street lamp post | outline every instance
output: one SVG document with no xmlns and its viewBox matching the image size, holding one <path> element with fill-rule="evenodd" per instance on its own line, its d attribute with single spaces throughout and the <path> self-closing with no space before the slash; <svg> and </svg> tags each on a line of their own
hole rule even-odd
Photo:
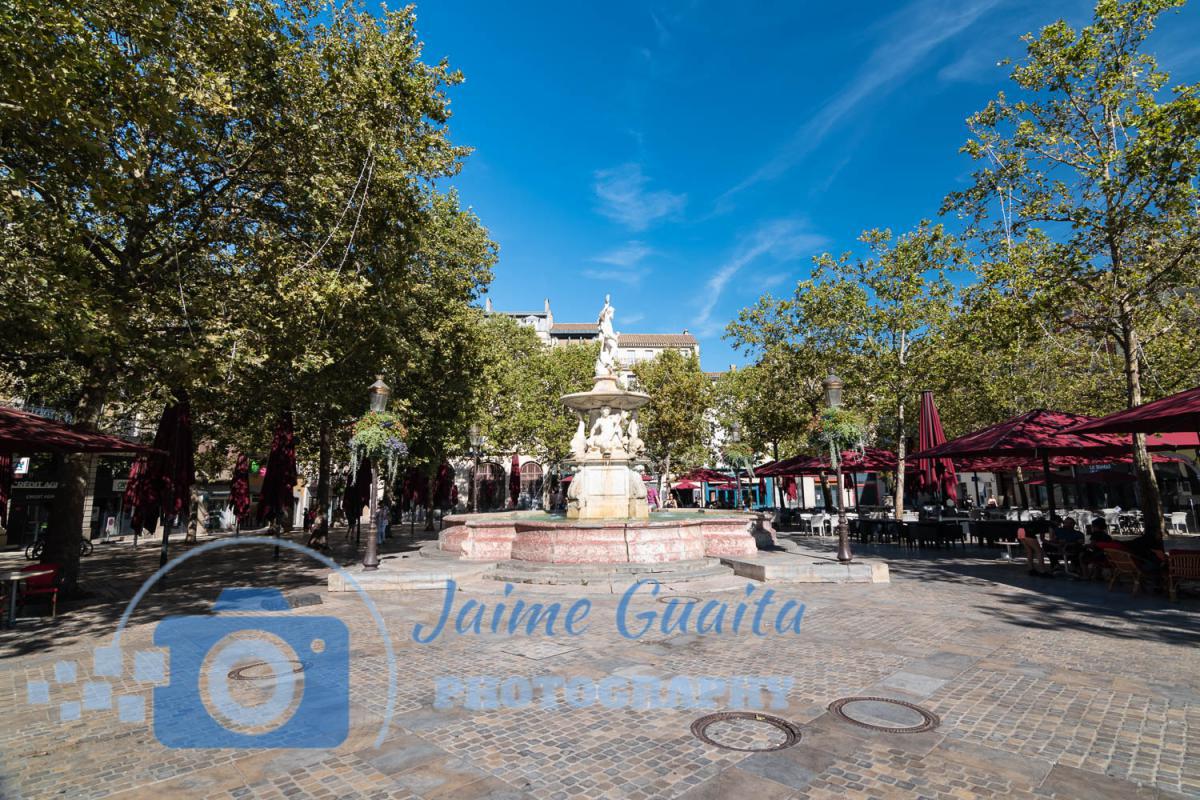
<svg viewBox="0 0 1200 800">
<path fill-rule="evenodd" d="M 479 425 L 475 423 L 470 426 L 470 443 L 473 462 L 473 468 L 469 488 L 469 505 L 472 513 L 476 513 L 478 509 L 478 492 L 477 488 L 480 457 L 483 439 L 482 433 Z"/>
<path fill-rule="evenodd" d="M 838 541 L 837 560 L 841 563 L 849 563 L 853 558 L 848 538 L 848 528 L 845 508 L 840 443 L 836 443 L 832 450 L 831 455 L 834 461 L 838 502 Z M 835 410 L 841 406 L 843 382 L 831 370 L 828 376 L 823 382 L 825 400 L 828 407 Z"/>
<path fill-rule="evenodd" d="M 378 493 L 379 465 L 375 462 L 379 459 L 372 459 L 369 503 L 370 517 L 370 524 L 367 544 L 362 564 L 364 571 L 373 571 L 379 568 L 377 519 L 378 513 Z M 371 412 L 381 413 L 386 411 L 391 389 L 383 382 L 381 374 L 369 389 L 369 407 Z"/>
<path fill-rule="evenodd" d="M 738 455 L 738 446 L 741 442 L 741 436 L 740 425 L 735 422 L 731 427 L 729 437 L 730 443 L 734 445 L 735 453 L 733 457 L 733 463 L 735 474 L 735 478 L 737 505 L 739 510 L 746 508 L 743 500 L 742 487 L 740 473 L 740 459 Z"/>
</svg>

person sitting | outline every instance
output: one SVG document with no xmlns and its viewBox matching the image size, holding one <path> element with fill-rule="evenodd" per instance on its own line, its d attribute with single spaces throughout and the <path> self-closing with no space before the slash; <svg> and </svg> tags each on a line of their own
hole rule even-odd
<svg viewBox="0 0 1200 800">
<path fill-rule="evenodd" d="M 1059 559 L 1063 562 L 1065 571 L 1070 575 L 1070 570 L 1065 568 L 1074 563 L 1081 572 L 1082 568 L 1080 557 L 1084 540 L 1083 534 L 1076 529 L 1077 522 L 1073 517 L 1062 518 L 1055 515 L 1057 524 L 1053 525 L 1048 533 L 1047 554 L 1050 559 L 1052 570 L 1057 570 Z"/>
<path fill-rule="evenodd" d="M 317 509 L 313 514 L 310 520 L 309 525 L 310 534 L 306 546 L 312 549 L 324 552 L 328 550 L 328 527 L 326 516 L 323 510 Z"/>
<path fill-rule="evenodd" d="M 1097 517 L 1090 522 L 1088 528 L 1088 542 L 1082 549 L 1080 556 L 1081 575 L 1089 580 L 1098 578 L 1106 562 L 1103 550 L 1112 547 L 1118 547 L 1108 532 L 1106 519 Z"/>
<path fill-rule="evenodd" d="M 1053 577 L 1053 569 L 1047 569 L 1045 563 L 1045 555 L 1041 543 L 1036 534 L 1031 531 L 1027 532 L 1024 527 L 1018 530 L 1018 538 L 1026 552 L 1026 557 L 1030 567 L 1029 575 L 1040 577 Z"/>
</svg>

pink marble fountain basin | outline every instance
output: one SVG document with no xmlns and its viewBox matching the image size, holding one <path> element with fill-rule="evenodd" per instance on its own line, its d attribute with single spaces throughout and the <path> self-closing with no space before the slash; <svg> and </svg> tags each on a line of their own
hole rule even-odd
<svg viewBox="0 0 1200 800">
<path fill-rule="evenodd" d="M 758 552 L 753 532 L 762 525 L 762 515 L 733 512 L 670 511 L 652 513 L 649 520 L 568 521 L 564 516 L 535 511 L 450 515 L 439 538 L 439 548 L 467 560 L 501 561 L 506 560 L 567 564 L 608 563 L 658 563 L 724 556 L 751 556 Z"/>
</svg>

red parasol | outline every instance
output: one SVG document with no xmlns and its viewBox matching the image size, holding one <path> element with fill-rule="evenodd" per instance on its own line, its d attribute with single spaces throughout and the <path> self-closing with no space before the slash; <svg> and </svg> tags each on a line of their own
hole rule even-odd
<svg viewBox="0 0 1200 800">
<path fill-rule="evenodd" d="M 1078 433 L 1101 432 L 1141 432 L 1148 433 L 1171 432 L 1185 432 L 1192 433 L 1200 431 L 1200 386 L 1158 400 L 1080 424 L 1071 430 Z"/>
<path fill-rule="evenodd" d="M 256 517 L 260 523 L 290 512 L 294 501 L 293 493 L 297 478 L 293 416 L 291 411 L 284 411 L 280 416 L 276 425 L 264 475 Z"/>
<path fill-rule="evenodd" d="M 159 565 L 166 564 L 169 533 L 175 518 L 189 506 L 191 485 L 195 482 L 194 456 L 189 404 L 186 393 L 180 390 L 177 402 L 164 409 L 152 446 L 157 452 L 144 457 L 134 463 L 126 489 L 126 501 L 133 509 L 132 519 L 135 536 L 143 529 L 153 531 L 161 518 L 163 522 L 163 539 Z"/>
<path fill-rule="evenodd" d="M 363 458 L 360 463 L 353 480 L 348 481 L 343 494 L 341 507 L 345 514 L 349 525 L 360 519 L 363 511 L 369 500 L 372 481 L 372 464 L 370 458 Z"/>
<path fill-rule="evenodd" d="M 146 457 L 140 457 L 133 462 L 123 496 L 123 507 L 131 512 L 131 526 L 136 538 L 144 530 L 152 530 L 157 524 L 158 511 L 157 492 L 149 476 L 150 465 Z"/>
<path fill-rule="evenodd" d="M 893 472 L 897 469 L 898 458 L 893 452 L 878 448 L 866 448 L 861 452 L 854 450 L 842 451 L 842 470 L 856 472 Z M 776 462 L 769 466 L 756 470 L 756 475 L 782 476 L 814 475 L 834 470 L 827 458 L 814 456 L 797 456 Z"/>
<path fill-rule="evenodd" d="M 953 461 L 949 457 L 933 459 L 918 459 L 918 488 L 957 502 L 957 480 Z M 944 444 L 946 440 L 938 411 L 931 391 L 922 391 L 919 415 L 918 448 L 922 451 Z"/>
<path fill-rule="evenodd" d="M 434 503 L 437 508 L 445 509 L 451 506 L 450 498 L 454 472 L 448 462 L 444 461 L 438 467 L 435 481 L 434 496 Z"/>
<path fill-rule="evenodd" d="M 239 453 L 233 472 L 230 493 L 230 503 L 239 524 L 245 519 L 251 505 L 249 485 L 249 459 L 245 453 Z"/>
<path fill-rule="evenodd" d="M 734 481 L 733 476 L 729 475 L 709 469 L 699 468 L 691 471 L 680 477 L 680 480 L 697 482 L 714 483 L 729 483 Z"/>
<path fill-rule="evenodd" d="M 785 492 L 788 498 L 792 500 L 796 500 L 798 496 L 798 485 L 795 477 L 789 476 L 785 478 L 784 484 Z"/>
<path fill-rule="evenodd" d="M 520 463 L 518 455 L 513 455 L 511 460 L 509 480 L 509 493 L 511 506 L 515 507 L 520 496 L 521 484 Z"/>
<path fill-rule="evenodd" d="M 147 453 L 150 448 L 112 436 L 76 429 L 63 423 L 9 407 L 0 405 L 0 452 L 46 452 Z"/>
</svg>

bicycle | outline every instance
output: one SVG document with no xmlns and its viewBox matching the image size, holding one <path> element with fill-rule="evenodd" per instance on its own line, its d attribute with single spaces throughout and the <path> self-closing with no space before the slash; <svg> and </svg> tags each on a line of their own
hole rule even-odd
<svg viewBox="0 0 1200 800">
<path fill-rule="evenodd" d="M 45 543 L 39 535 L 34 539 L 36 540 L 28 545 L 25 551 L 25 556 L 27 560 L 40 560 L 45 548 Z M 91 541 L 83 538 L 80 542 L 80 557 L 92 555 L 94 547 Z"/>
</svg>

